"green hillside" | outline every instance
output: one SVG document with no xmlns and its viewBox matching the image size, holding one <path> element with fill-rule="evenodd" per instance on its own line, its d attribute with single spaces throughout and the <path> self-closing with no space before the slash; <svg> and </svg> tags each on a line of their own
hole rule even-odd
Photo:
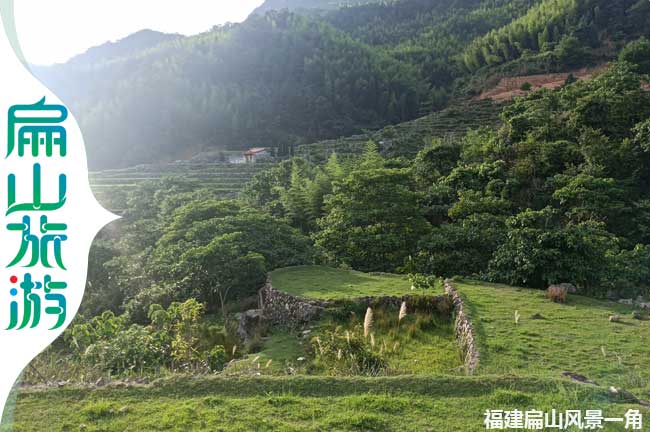
<svg viewBox="0 0 650 432">
<path fill-rule="evenodd" d="M 468 131 L 483 128 L 497 128 L 500 124 L 499 116 L 502 107 L 488 100 L 482 101 L 471 100 L 454 103 L 449 107 L 437 112 L 406 122 L 383 128 L 377 131 L 331 140 L 327 140 L 298 146 L 295 150 L 295 154 L 315 163 L 324 163 L 333 152 L 339 155 L 358 155 L 363 153 L 369 140 L 380 144 L 382 154 L 389 156 L 413 156 L 423 148 L 430 144 L 433 139 L 441 139 L 449 142 L 463 137 Z"/>
<path fill-rule="evenodd" d="M 443 355 L 447 350 L 440 333 L 432 339 L 423 333 L 409 342 L 404 340 L 403 362 L 394 363 L 403 368 L 415 360 L 427 364 L 429 372 L 414 370 L 415 376 L 351 377 L 308 376 L 319 370 L 300 369 L 299 376 L 286 376 L 286 369 L 276 368 L 273 377 L 251 377 L 247 375 L 265 375 L 271 361 L 279 361 L 278 352 L 265 348 L 227 368 L 224 377 L 186 377 L 164 378 L 148 385 L 125 385 L 94 388 L 27 389 L 19 391 L 14 416 L 16 430 L 86 430 L 90 431 L 157 430 L 222 430 L 226 431 L 265 430 L 417 431 L 438 430 L 484 431 L 483 414 L 486 409 L 519 409 L 560 410 L 581 408 L 603 409 L 607 416 L 623 416 L 628 409 L 639 409 L 647 416 L 650 411 L 630 399 L 609 394 L 607 386 L 622 387 L 640 397 L 650 396 L 647 378 L 648 358 L 647 321 L 633 320 L 631 307 L 570 295 L 567 304 L 553 303 L 536 290 L 463 281 L 456 284 L 467 304 L 478 336 L 481 363 L 475 377 L 449 375 L 458 360 Z M 598 385 L 578 384 L 562 376 L 563 371 L 586 375 Z M 326 319 L 312 329 L 316 336 L 330 325 Z M 619 323 L 608 322 L 608 314 L 619 313 L 624 319 Z M 273 346 L 275 337 L 287 338 L 280 333 L 272 333 L 265 343 Z M 320 281 L 322 269 L 312 268 L 313 276 Z M 312 358 L 308 350 L 302 354 L 299 347 L 293 354 Z M 437 360 L 446 365 L 447 371 L 434 367 Z M 609 425 L 603 430 L 625 430 L 621 427 Z M 417 350 L 408 353 L 408 342 Z M 428 330 L 432 336 L 440 330 Z M 31 415 L 37 409 L 42 415 Z M 521 317 L 515 320 L 515 310 Z"/>
<path fill-rule="evenodd" d="M 90 167 L 95 170 L 127 167 L 144 163 L 162 163 L 188 158 L 207 149 L 240 149 L 256 146 L 276 148 L 280 155 L 290 154 L 295 146 L 376 130 L 433 113 L 469 95 L 495 76 L 557 71 L 598 64 L 614 59 L 624 44 L 647 33 L 648 3 L 626 0 L 616 7 L 603 0 L 465 0 L 459 1 L 405 0 L 392 2 L 367 3 L 333 10 L 317 15 L 300 15 L 284 10 L 253 14 L 243 23 L 222 26 L 189 38 L 143 31 L 115 43 L 95 48 L 63 65 L 35 68 L 36 75 L 65 101 L 76 114 L 86 138 Z"/>
<path fill-rule="evenodd" d="M 167 178 L 182 178 L 184 181 L 194 183 L 196 188 L 207 188 L 217 196 L 228 197 L 236 197 L 253 176 L 273 166 L 273 162 L 262 162 L 246 164 L 212 163 L 187 163 L 160 164 L 156 165 L 142 165 L 129 168 L 90 172 L 89 179 L 92 190 L 99 202 L 110 210 L 120 212 L 125 209 L 128 192 L 148 183 L 155 183 Z"/>
</svg>

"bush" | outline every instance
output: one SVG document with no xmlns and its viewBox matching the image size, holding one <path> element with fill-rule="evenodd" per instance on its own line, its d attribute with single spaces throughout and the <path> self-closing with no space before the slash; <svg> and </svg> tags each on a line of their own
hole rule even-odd
<svg viewBox="0 0 650 432">
<path fill-rule="evenodd" d="M 206 361 L 209 369 L 213 372 L 221 371 L 224 367 L 226 362 L 226 354 L 224 346 L 215 346 L 207 355 Z"/>
<path fill-rule="evenodd" d="M 646 38 L 642 38 L 638 40 L 630 43 L 620 52 L 619 59 L 634 65 L 638 68 L 637 71 L 642 74 L 650 74 L 650 40 Z"/>
<path fill-rule="evenodd" d="M 547 290 L 546 297 L 556 303 L 565 303 L 567 298 L 568 292 L 568 288 L 564 286 L 555 285 L 551 285 Z"/>
<path fill-rule="evenodd" d="M 182 303 L 173 303 L 166 310 L 159 305 L 151 305 L 149 313 L 150 324 L 146 326 L 137 324 L 127 325 L 126 315 L 117 317 L 111 312 L 106 312 L 86 323 L 75 325 L 64 335 L 74 355 L 81 364 L 94 371 L 107 372 L 111 374 L 121 375 L 133 373 L 156 372 L 161 368 L 193 370 L 205 367 L 204 359 L 211 370 L 225 364 L 225 347 L 217 346 L 207 353 L 203 352 L 199 342 L 200 336 L 200 323 L 203 317 L 204 305 L 192 299 Z M 223 351 L 223 355 L 219 355 L 219 348 Z"/>
<path fill-rule="evenodd" d="M 420 289 L 424 290 L 431 289 L 435 289 L 436 286 L 437 276 L 432 275 L 414 274 L 409 274 L 408 278 L 412 285 L 411 286 L 412 289 Z"/>
<path fill-rule="evenodd" d="M 528 82 L 524 82 L 521 86 L 520 89 L 523 91 L 531 91 L 532 89 L 532 84 Z"/>
<path fill-rule="evenodd" d="M 333 331 L 327 333 L 322 337 L 314 337 L 311 342 L 317 361 L 333 375 L 368 375 L 375 376 L 384 372 L 387 366 L 386 362 L 380 354 L 374 351 L 372 344 L 363 336 L 363 328 L 359 331 L 343 331 L 338 328 Z"/>
</svg>

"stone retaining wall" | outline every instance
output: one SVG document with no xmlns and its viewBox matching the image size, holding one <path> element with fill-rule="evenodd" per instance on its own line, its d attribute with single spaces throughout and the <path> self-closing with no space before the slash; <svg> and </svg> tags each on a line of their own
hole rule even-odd
<svg viewBox="0 0 650 432">
<path fill-rule="evenodd" d="M 368 307 L 390 307 L 399 308 L 404 301 L 410 311 L 421 311 L 434 312 L 446 318 L 450 317 L 453 306 L 450 297 L 446 295 L 430 296 L 413 295 L 397 296 L 364 297 L 351 299 L 337 300 L 309 300 L 288 294 L 275 289 L 269 280 L 259 292 L 260 306 L 263 311 L 265 319 L 272 324 L 293 328 L 297 328 L 319 318 L 326 308 L 334 308 L 352 304 Z"/>
<path fill-rule="evenodd" d="M 456 317 L 455 320 L 455 329 L 456 337 L 464 355 L 464 361 L 467 373 L 471 376 L 478 367 L 480 358 L 475 333 L 471 321 L 462 298 L 450 280 L 445 280 L 444 285 L 445 292 L 451 297 L 454 307 Z"/>
<path fill-rule="evenodd" d="M 277 290 L 272 287 L 270 280 L 267 281 L 263 288 L 259 290 L 260 308 L 263 310 L 264 318 L 272 324 L 290 327 L 297 327 L 319 318 L 322 312 L 329 303 L 322 301 L 301 299 Z"/>
</svg>

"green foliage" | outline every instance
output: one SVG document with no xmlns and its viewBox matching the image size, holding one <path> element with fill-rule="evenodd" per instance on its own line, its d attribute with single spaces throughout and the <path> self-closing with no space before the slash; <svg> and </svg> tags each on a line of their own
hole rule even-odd
<svg viewBox="0 0 650 432">
<path fill-rule="evenodd" d="M 605 279 L 608 265 L 607 254 L 615 245 L 614 236 L 606 231 L 603 225 L 593 221 L 564 224 L 560 219 L 557 211 L 548 208 L 538 211 L 527 210 L 507 220 L 506 240 L 495 252 L 489 266 L 489 274 L 491 279 L 515 285 L 525 285 L 543 288 L 549 284 L 570 281 L 578 284 L 588 290 L 600 286 Z"/>
<path fill-rule="evenodd" d="M 216 346 L 207 353 L 207 364 L 210 370 L 214 372 L 220 371 L 224 368 L 226 361 L 226 354 L 225 350 L 223 346 Z"/>
<path fill-rule="evenodd" d="M 411 283 L 412 289 L 420 290 L 424 290 L 435 289 L 437 284 L 437 277 L 432 275 L 425 275 L 415 273 L 417 274 L 409 274 L 408 277 Z"/>
<path fill-rule="evenodd" d="M 319 222 L 320 231 L 315 236 L 315 242 L 329 261 L 344 264 L 363 271 L 394 271 L 403 265 L 406 258 L 415 251 L 417 240 L 428 231 L 428 226 L 418 206 L 419 196 L 415 191 L 411 171 L 403 169 L 378 168 L 354 171 L 340 183 L 335 184 L 333 194 L 325 199 L 328 212 Z"/>
<path fill-rule="evenodd" d="M 623 274 L 627 274 L 614 257 L 627 254 L 641 240 L 645 245 L 649 218 L 647 201 L 649 173 L 647 119 L 650 115 L 650 94 L 642 88 L 643 79 L 626 63 L 619 63 L 590 81 L 576 82 L 554 91 L 544 90 L 520 99 L 504 109 L 502 116 L 504 125 L 498 133 L 472 132 L 462 141 L 460 155 L 447 160 L 437 147 L 424 149 L 413 162 L 419 189 L 424 191 L 425 214 L 432 225 L 431 235 L 422 237 L 410 263 L 411 271 L 449 276 L 457 274 L 473 275 L 507 283 L 540 287 L 556 282 L 573 282 L 594 295 L 604 296 L 608 290 L 644 293 L 648 284 Z M 612 278 L 615 273 L 620 279 L 616 283 Z"/>
<path fill-rule="evenodd" d="M 636 41 L 631 42 L 622 49 L 619 55 L 619 60 L 627 62 L 637 67 L 637 72 L 644 74 L 650 74 L 650 39 L 643 37 Z"/>
<path fill-rule="evenodd" d="M 363 337 L 363 328 L 355 331 L 345 331 L 338 328 L 321 336 L 314 337 L 311 342 L 317 364 L 326 369 L 331 375 L 369 375 L 374 376 L 382 374 L 386 367 L 386 362 L 368 339 Z"/>
<path fill-rule="evenodd" d="M 149 312 L 149 325 L 129 324 L 127 315 L 116 316 L 109 310 L 85 323 L 73 325 L 65 334 L 65 338 L 72 353 L 84 368 L 114 375 L 142 374 L 156 372 L 163 368 L 168 368 L 175 371 L 201 370 L 208 366 L 211 370 L 221 361 L 222 367 L 225 360 L 225 352 L 223 346 L 212 347 L 206 352 L 202 352 L 201 331 L 201 323 L 204 311 L 204 305 L 192 299 L 182 303 L 173 302 L 166 310 L 159 305 L 151 305 Z M 219 349 L 224 353 L 222 357 L 219 353 Z"/>
<path fill-rule="evenodd" d="M 562 68 L 575 67 L 589 62 L 588 48 L 606 46 L 612 38 L 621 38 L 629 40 L 647 33 L 646 23 L 650 12 L 647 7 L 635 7 L 639 2 L 635 0 L 625 0 L 617 2 L 610 2 L 606 0 L 544 0 L 535 5 L 519 18 L 498 29 L 493 30 L 469 44 L 463 55 L 464 65 L 470 70 L 475 71 L 485 66 L 491 67 L 526 57 L 530 57 L 532 53 L 548 53 L 546 62 L 557 64 Z"/>
</svg>

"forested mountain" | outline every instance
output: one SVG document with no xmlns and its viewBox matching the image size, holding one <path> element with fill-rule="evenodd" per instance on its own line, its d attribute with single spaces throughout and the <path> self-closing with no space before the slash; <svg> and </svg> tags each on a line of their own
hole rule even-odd
<svg viewBox="0 0 650 432">
<path fill-rule="evenodd" d="M 414 118 L 426 96 L 426 87 L 420 81 L 417 69 L 357 42 L 325 24 L 285 12 L 251 17 L 245 24 L 223 27 L 196 37 L 166 43 L 139 55 L 99 63 L 73 64 L 52 68 L 41 75 L 77 113 L 88 143 L 91 167 L 99 168 L 185 157 L 211 147 L 281 146 L 287 143 L 305 142 L 323 137 L 349 134 L 363 128 L 375 128 L 384 124 Z"/>
<path fill-rule="evenodd" d="M 596 0 L 545 0 L 533 8 L 524 16 L 503 27 L 475 40 L 465 51 L 464 62 L 468 69 L 475 70 L 481 67 L 502 64 L 533 53 L 548 54 L 558 49 L 561 53 L 559 61 L 567 66 L 584 63 L 592 53 L 588 49 L 611 49 L 617 44 L 648 33 L 648 19 L 650 15 L 650 2 L 637 0 L 600 1 Z"/>
<path fill-rule="evenodd" d="M 107 42 L 99 46 L 91 48 L 84 53 L 74 57 L 70 61 L 70 63 L 82 65 L 84 64 L 100 62 L 127 56 L 134 56 L 163 43 L 182 38 L 184 37 L 179 34 L 169 34 L 147 29 L 137 32 L 115 42 Z"/>
<path fill-rule="evenodd" d="M 117 43 L 95 48 L 63 65 L 35 69 L 36 74 L 66 101 L 76 114 L 86 137 L 91 168 L 98 169 L 180 159 L 214 148 L 239 149 L 255 146 L 274 147 L 281 154 L 289 154 L 294 146 L 354 134 L 409 120 L 444 107 L 451 99 L 471 93 L 492 75 L 508 73 L 508 69 L 545 71 L 564 70 L 612 59 L 623 43 L 650 31 L 644 23 L 650 18 L 650 7 L 632 0 L 613 3 L 603 0 L 405 0 L 345 7 L 318 14 L 300 15 L 285 10 L 253 14 L 245 23 L 216 27 L 207 33 L 187 38 L 144 31 Z"/>
<path fill-rule="evenodd" d="M 253 14 L 264 14 L 273 10 L 277 11 L 285 9 L 293 11 L 305 11 L 318 10 L 322 11 L 329 10 L 333 10 L 345 6 L 352 6 L 367 3 L 374 0 L 292 0 L 266 0 L 263 4 L 254 11 Z"/>
</svg>

